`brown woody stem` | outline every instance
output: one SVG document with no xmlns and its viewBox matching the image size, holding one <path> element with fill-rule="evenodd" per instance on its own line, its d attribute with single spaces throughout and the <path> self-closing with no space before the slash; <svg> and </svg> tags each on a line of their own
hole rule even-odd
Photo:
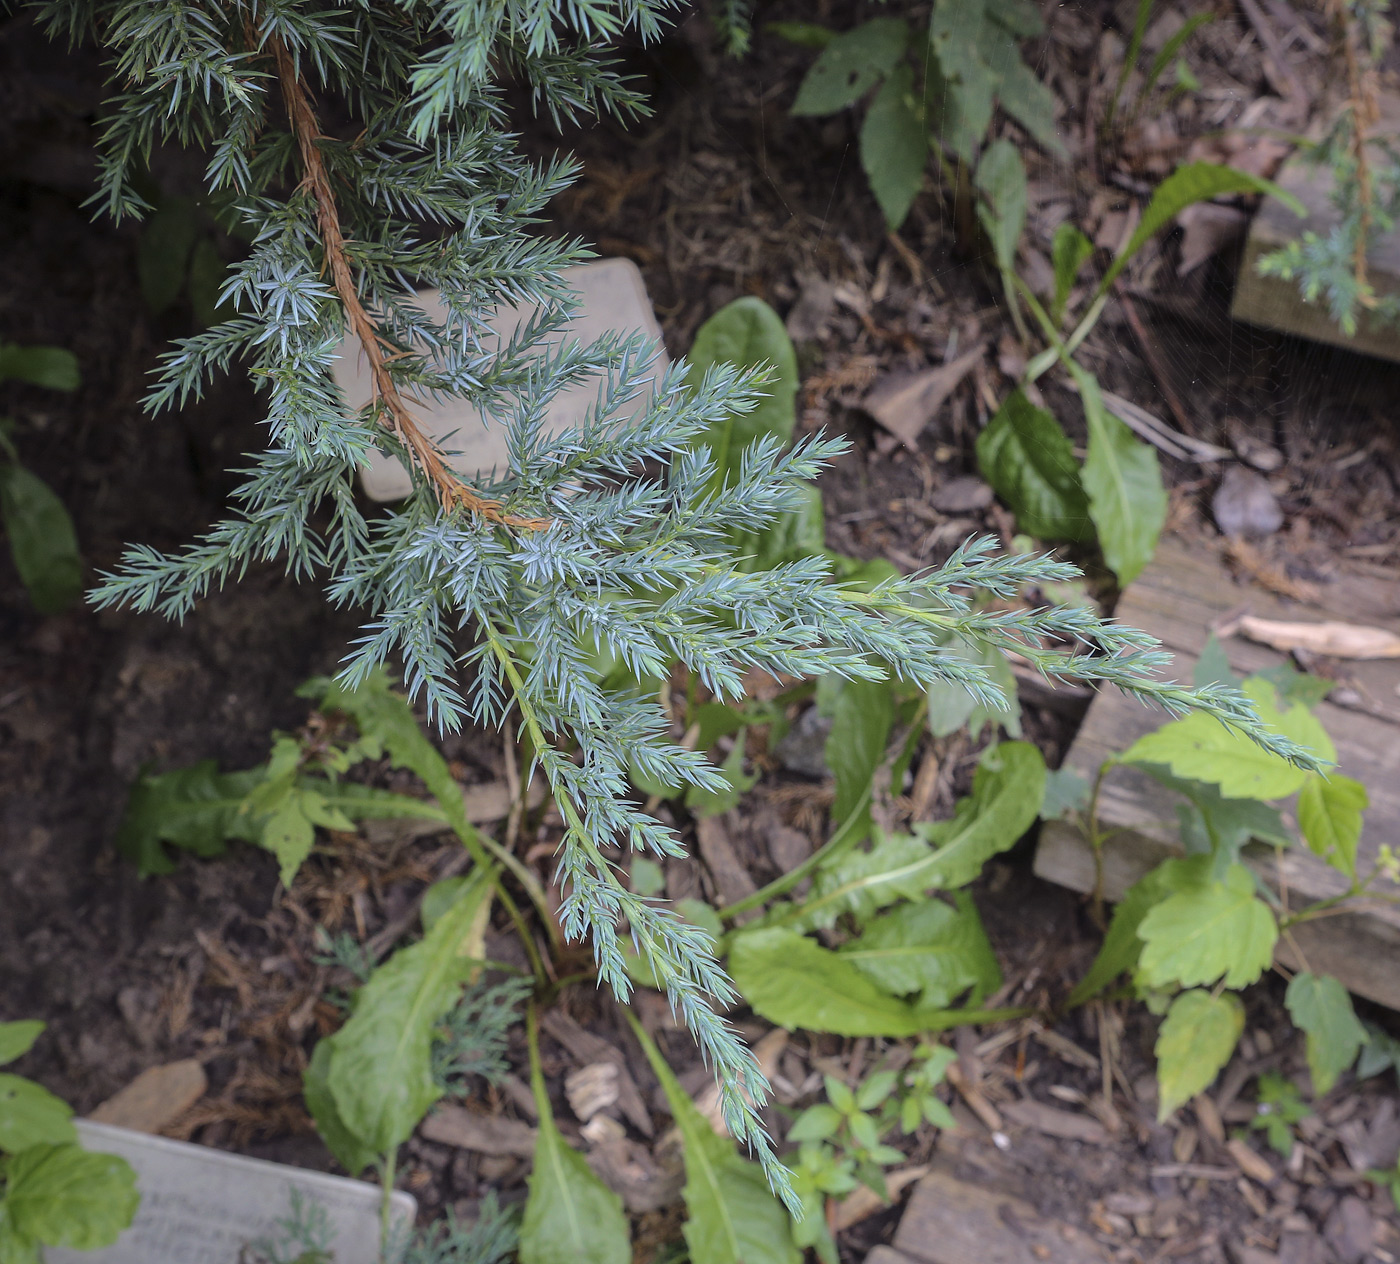
<svg viewBox="0 0 1400 1264">
<path fill-rule="evenodd" d="M 350 266 L 333 189 L 318 144 L 321 138 L 314 109 L 289 53 L 278 38 L 269 41 L 276 63 L 280 86 L 305 173 L 302 185 L 314 199 L 326 265 L 350 326 L 370 365 L 379 421 L 405 445 L 411 460 L 431 485 L 444 511 L 462 508 L 497 524 L 526 529 L 542 529 L 549 522 L 506 513 L 498 501 L 482 496 L 455 475 L 438 445 L 422 430 L 404 402 L 389 369 L 390 354 L 386 342 L 361 301 Z"/>
</svg>

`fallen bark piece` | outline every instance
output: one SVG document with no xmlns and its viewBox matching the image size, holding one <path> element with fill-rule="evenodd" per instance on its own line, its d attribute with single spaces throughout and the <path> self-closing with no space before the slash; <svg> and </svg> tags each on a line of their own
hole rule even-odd
<svg viewBox="0 0 1400 1264">
<path fill-rule="evenodd" d="M 1384 629 L 1333 621 L 1314 623 L 1284 622 L 1244 615 L 1235 622 L 1236 630 L 1249 639 L 1284 652 L 1290 652 L 1296 649 L 1327 657 L 1367 660 L 1400 657 L 1400 636 Z"/>
<path fill-rule="evenodd" d="M 1227 1142 L 1226 1148 L 1231 1157 L 1244 1174 L 1262 1185 L 1271 1185 L 1276 1178 L 1277 1174 L 1271 1165 L 1245 1142 L 1237 1138 Z"/>
<path fill-rule="evenodd" d="M 1102 1124 L 1083 1115 L 1058 1109 L 1033 1100 L 1007 1102 L 1001 1109 L 1006 1119 L 1050 1136 L 1100 1145 L 1107 1144 L 1111 1138 Z"/>
<path fill-rule="evenodd" d="M 617 1104 L 619 1096 L 619 1065 L 609 1060 L 586 1065 L 570 1073 L 565 1080 L 565 1092 L 573 1113 L 581 1122 L 586 1122 L 601 1112 Z"/>
<path fill-rule="evenodd" d="M 894 1249 L 922 1264 L 1105 1264 L 1111 1257 L 1092 1237 L 1063 1222 L 1043 1217 L 1028 1203 L 980 1184 L 965 1183 L 938 1167 L 918 1182 L 893 1240 Z"/>
<path fill-rule="evenodd" d="M 604 1039 L 587 1030 L 561 1010 L 553 1009 L 546 1013 L 541 1021 L 545 1031 L 563 1047 L 580 1066 L 600 1062 L 611 1062 L 617 1066 L 617 1105 L 624 1117 L 646 1137 L 653 1137 L 653 1123 L 622 1051 Z"/>
<path fill-rule="evenodd" d="M 500 1116 L 480 1114 L 458 1106 L 447 1105 L 439 1107 L 422 1122 L 421 1133 L 428 1140 L 487 1155 L 523 1158 L 532 1158 L 535 1149 L 536 1129 L 526 1124 Z"/>
<path fill-rule="evenodd" d="M 910 447 L 915 446 L 920 434 L 960 383 L 983 357 L 985 344 L 979 344 L 961 356 L 937 368 L 910 373 L 891 373 L 875 383 L 862 401 L 861 407 L 884 428 Z"/>
<path fill-rule="evenodd" d="M 158 1134 L 188 1110 L 207 1091 L 208 1081 L 202 1065 L 196 1059 L 186 1059 L 146 1069 L 116 1094 L 99 1105 L 89 1116 L 93 1121 L 130 1129 L 141 1133 Z"/>
<path fill-rule="evenodd" d="M 679 1201 L 684 1180 L 684 1167 L 679 1161 L 664 1165 L 644 1146 L 628 1138 L 621 1124 L 608 1116 L 598 1115 L 581 1129 L 582 1136 L 590 1144 L 585 1159 L 599 1178 L 622 1198 L 624 1206 L 630 1213 L 639 1214 L 661 1210 Z M 679 1157 L 678 1149 L 671 1154 Z"/>
</svg>

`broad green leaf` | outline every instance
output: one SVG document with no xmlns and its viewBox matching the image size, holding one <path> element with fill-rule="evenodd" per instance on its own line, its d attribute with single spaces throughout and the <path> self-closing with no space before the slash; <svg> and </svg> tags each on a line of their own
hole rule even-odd
<svg viewBox="0 0 1400 1264">
<path fill-rule="evenodd" d="M 0 1152 L 16 1153 L 40 1144 L 75 1142 L 78 1136 L 71 1120 L 73 1111 L 65 1102 L 35 1082 L 15 1075 L 0 1073 Z"/>
<path fill-rule="evenodd" d="M 1400 1041 L 1382 1029 L 1370 1024 L 1365 1024 L 1367 1042 L 1363 1045 L 1356 1071 L 1358 1079 L 1369 1078 L 1391 1068 L 1400 1072 Z"/>
<path fill-rule="evenodd" d="M 897 230 L 902 224 L 923 183 L 928 153 L 928 132 L 913 99 L 913 70 L 908 64 L 900 63 L 885 81 L 869 107 L 860 134 L 861 161 L 871 188 L 891 230 Z"/>
<path fill-rule="evenodd" d="M 1070 359 L 1069 369 L 1079 387 L 1088 427 L 1088 452 L 1081 476 L 1102 555 L 1123 586 L 1135 579 L 1151 558 L 1166 519 L 1168 500 L 1155 450 L 1134 437 L 1125 424 L 1105 410 L 1096 378 Z"/>
<path fill-rule="evenodd" d="M 14 1226 L 7 1213 L 5 1200 L 0 1197 L 0 1264 L 44 1264 L 39 1243 L 27 1235 L 22 1235 Z"/>
<path fill-rule="evenodd" d="M 1149 910 L 1139 926 L 1138 935 L 1144 942 L 1139 965 L 1140 978 L 1150 987 L 1211 985 L 1223 975 L 1228 988 L 1241 988 L 1255 981 L 1270 964 L 1278 930 L 1272 911 L 1255 893 L 1255 878 L 1244 865 L 1230 865 L 1223 881 L 1210 881 L 1185 888 Z"/>
<path fill-rule="evenodd" d="M 205 235 L 197 241 L 190 256 L 188 282 L 188 292 L 195 319 L 202 328 L 209 329 L 235 314 L 232 304 L 220 303 L 220 294 L 228 274 L 228 269 L 216 246 L 212 237 Z"/>
<path fill-rule="evenodd" d="M 888 18 L 877 18 L 831 38 L 805 76 L 791 110 L 795 116 L 832 114 L 859 100 L 881 79 L 891 73 L 903 57 L 909 45 L 909 28 L 903 20 Z"/>
<path fill-rule="evenodd" d="M 263 769 L 221 775 L 214 760 L 209 760 L 165 774 L 141 776 L 130 791 L 125 813 L 116 836 L 116 847 L 121 855 L 137 864 L 140 876 L 172 872 L 175 866 L 162 844 L 169 844 L 207 858 L 224 854 L 226 838 L 238 838 L 252 842 L 256 837 L 255 820 L 241 810 L 246 798 L 262 780 Z"/>
<path fill-rule="evenodd" d="M 864 974 L 884 990 L 900 997 L 918 993 L 917 1003 L 928 1008 L 945 1008 L 968 989 L 973 989 L 968 1003 L 975 1006 L 1001 986 L 1001 972 L 973 902 L 964 892 L 957 893 L 957 908 L 933 898 L 904 904 L 870 921 L 859 938 L 840 949 L 840 955 L 858 966 Z"/>
<path fill-rule="evenodd" d="M 76 356 L 67 349 L 49 346 L 24 346 L 0 343 L 0 381 L 15 380 L 50 389 L 74 392 L 81 384 L 81 374 Z"/>
<path fill-rule="evenodd" d="M 1217 684 L 1237 688 L 1241 686 L 1242 680 L 1233 673 L 1225 649 L 1213 630 L 1208 636 L 1194 668 L 1192 678 L 1194 687 L 1201 688 L 1211 684 Z"/>
<path fill-rule="evenodd" d="M 1087 236 L 1071 223 L 1064 222 L 1057 227 L 1052 243 L 1052 264 L 1054 276 L 1054 294 L 1050 314 L 1053 322 L 1057 325 L 1061 322 L 1069 295 L 1080 270 L 1085 262 L 1092 257 L 1094 246 Z"/>
<path fill-rule="evenodd" d="M 932 129 L 949 145 L 964 163 L 970 167 L 990 125 L 998 79 L 981 54 L 986 40 L 982 30 L 987 21 L 983 0 L 936 0 L 930 20 L 928 45 L 935 56 L 925 61 L 925 95 L 933 111 L 930 121 Z"/>
<path fill-rule="evenodd" d="M 1025 170 L 1018 152 L 1010 140 L 998 139 L 985 149 L 976 169 L 975 184 L 984 197 L 978 209 L 979 217 L 992 244 L 998 267 L 1004 272 L 1014 271 L 1016 249 L 1025 223 L 1027 208 L 1027 186 Z"/>
<path fill-rule="evenodd" d="M 836 781 L 835 797 L 831 811 L 832 821 L 842 825 L 860 802 L 883 759 L 894 718 L 894 705 L 891 685 L 886 681 L 843 681 L 838 678 L 825 677 L 819 687 L 818 701 L 823 713 L 830 716 L 832 725 L 824 747 L 824 758 Z"/>
<path fill-rule="evenodd" d="M 1294 793 L 1305 784 L 1308 774 L 1204 713 L 1196 712 L 1142 737 L 1120 757 L 1122 762 L 1166 764 L 1178 777 L 1215 784 L 1227 798 L 1275 799 Z M 1265 724 L 1311 749 L 1321 760 L 1333 762 L 1336 752 L 1322 727 L 1302 705 L 1296 704 L 1282 711 L 1271 683 L 1252 678 L 1243 685 Z"/>
<path fill-rule="evenodd" d="M 12 1156 L 6 1164 L 5 1210 L 19 1232 L 47 1245 L 89 1250 L 111 1245 L 130 1224 L 140 1200 L 134 1171 L 126 1161 L 114 1155 L 86 1151 L 74 1143 L 39 1145 Z"/>
<path fill-rule="evenodd" d="M 172 196 L 163 199 L 143 228 L 137 250 L 137 271 L 142 294 L 152 314 L 158 315 L 174 303 L 185 286 L 190 258 L 200 231 L 198 206 L 192 198 Z"/>
<path fill-rule="evenodd" d="M 744 369 L 770 365 L 774 374 L 764 389 L 767 395 L 749 413 L 730 415 L 712 425 L 696 444 L 708 447 L 716 465 L 716 487 L 739 468 L 745 448 L 762 436 L 773 435 L 785 442 L 791 437 L 795 423 L 795 402 L 798 380 L 796 353 L 780 317 L 766 302 L 748 295 L 731 302 L 703 323 L 697 333 L 688 358 L 690 367 L 688 381 L 697 387 L 712 366 L 729 363 Z"/>
<path fill-rule="evenodd" d="M 1204 162 L 1181 165 L 1157 187 L 1132 237 L 1103 277 L 1097 292 L 1102 295 L 1143 245 L 1188 206 L 1226 194 L 1255 193 L 1268 195 L 1278 199 L 1302 217 L 1305 210 L 1296 197 L 1261 177 L 1225 166 Z"/>
<path fill-rule="evenodd" d="M 303 1075 L 303 1093 L 306 1105 L 326 1146 L 334 1157 L 352 1177 L 357 1176 L 379 1158 L 374 1149 L 352 1133 L 341 1117 L 328 1082 L 332 1053 L 331 1041 L 323 1038 L 316 1045 L 309 1063 Z"/>
<path fill-rule="evenodd" d="M 1083 810 L 1087 805 L 1090 787 L 1087 778 L 1071 767 L 1063 767 L 1057 770 L 1048 771 L 1046 775 L 1045 790 L 1039 814 L 1042 821 L 1058 820 L 1068 812 Z"/>
<path fill-rule="evenodd" d="M 720 766 L 728 784 L 724 789 L 714 790 L 692 785 L 687 788 L 685 803 L 697 815 L 706 817 L 720 814 L 734 808 L 742 797 L 758 780 L 759 772 L 746 773 L 744 767 L 747 729 L 741 729 L 730 752 Z"/>
<path fill-rule="evenodd" d="M 929 888 L 955 889 L 972 881 L 990 857 L 1013 846 L 1034 822 L 1044 795 L 1044 761 L 1038 749 L 1028 743 L 1008 742 L 987 751 L 974 776 L 973 793 L 960 803 L 954 819 L 916 827 L 915 834 L 880 837 L 871 851 L 850 853 L 829 869 L 819 871 L 812 895 L 787 920 L 806 927 L 829 928 L 841 913 L 853 913 L 859 920 L 899 898 L 917 899 Z"/>
<path fill-rule="evenodd" d="M 395 953 L 356 994 L 353 1012 L 345 1026 L 329 1040 L 332 1055 L 326 1079 L 339 1115 L 351 1133 L 380 1154 L 391 1150 L 407 1138 L 441 1092 L 432 1075 L 430 1051 L 434 1026 L 456 1001 L 462 985 L 477 967 L 479 953 L 467 950 L 488 912 L 496 873 L 478 869 L 451 908 L 444 913 L 420 942 Z"/>
<path fill-rule="evenodd" d="M 1213 997 L 1208 991 L 1196 990 L 1183 993 L 1175 998 L 1160 1029 L 1155 1048 L 1158 1064 L 1159 1102 L 1158 1120 L 1165 1121 L 1176 1108 L 1208 1087 L 1228 1061 L 1243 1030 L 1244 1010 L 1238 998 L 1229 992 Z"/>
<path fill-rule="evenodd" d="M 1369 798 L 1364 784 L 1334 772 L 1330 777 L 1319 774 L 1310 774 L 1299 795 L 1297 809 L 1299 827 L 1310 850 L 1351 879 L 1355 880 L 1357 849 L 1363 825 L 1362 813 L 1369 805 Z"/>
<path fill-rule="evenodd" d="M 1064 157 L 1066 152 L 1059 136 L 1054 110 L 1055 99 L 1049 87 L 1023 62 L 1013 45 L 1012 54 L 1001 66 L 993 62 L 993 70 L 999 72 L 997 98 L 1001 108 L 1017 122 L 1043 150 L 1056 157 Z"/>
<path fill-rule="evenodd" d="M 759 1165 L 739 1157 L 731 1140 L 719 1136 L 695 1105 L 640 1024 L 629 1014 L 629 1020 L 661 1085 L 682 1140 L 686 1179 L 683 1195 L 688 1217 L 683 1231 L 692 1264 L 799 1264 L 801 1257 L 791 1238 L 791 1217 L 770 1190 Z"/>
<path fill-rule="evenodd" d="M 381 741 L 393 766 L 415 772 L 442 809 L 444 822 L 462 839 L 475 839 L 479 833 L 467 817 L 461 790 L 442 755 L 423 733 L 407 700 L 392 690 L 387 675 L 381 670 L 375 670 L 356 690 L 348 690 L 333 680 L 322 678 L 312 680 L 298 690 L 299 696 L 315 698 L 322 709 L 343 711 L 352 717 L 363 735 Z M 430 812 L 424 811 L 425 818 L 433 819 Z"/>
<path fill-rule="evenodd" d="M 928 887 L 924 875 L 932 855 L 932 848 L 924 839 L 911 834 L 885 835 L 877 830 L 873 846 L 867 851 L 851 851 L 830 866 L 819 869 L 811 895 L 790 917 L 791 924 L 807 928 L 830 928 L 843 913 L 850 913 L 862 921 L 880 908 L 901 899 L 919 899 Z"/>
<path fill-rule="evenodd" d="M 1002 727 L 1012 737 L 1019 738 L 1022 732 L 1020 707 L 1016 679 L 1004 654 L 995 646 L 980 637 L 958 637 L 949 642 L 950 649 L 967 662 L 983 667 L 992 680 L 1000 689 L 1008 705 L 1003 709 L 987 706 L 977 701 L 964 686 L 955 681 L 935 681 L 927 690 L 927 722 L 930 733 L 936 737 L 945 737 L 966 725 L 975 740 L 987 724 Z"/>
<path fill-rule="evenodd" d="M 1137 931 L 1148 911 L 1166 899 L 1176 887 L 1174 879 L 1179 871 L 1171 868 L 1183 862 L 1167 862 L 1150 872 L 1129 888 L 1115 909 L 1102 945 L 1088 971 L 1072 991 L 1066 1003 L 1066 1008 L 1073 1008 L 1092 998 L 1122 975 L 1137 966 L 1143 945 Z"/>
<path fill-rule="evenodd" d="M 645 856 L 637 855 L 632 858 L 629 868 L 629 886 L 634 893 L 645 897 L 658 896 L 664 894 L 665 884 L 664 872 L 657 862 Z"/>
<path fill-rule="evenodd" d="M 1142 769 L 1163 785 L 1187 798 L 1190 803 L 1178 806 L 1182 842 L 1189 855 L 1206 854 L 1213 858 L 1211 876 L 1222 878 L 1229 866 L 1237 860 L 1242 847 L 1253 838 L 1287 847 L 1294 843 L 1283 823 L 1279 810 L 1260 800 L 1231 798 L 1221 795 L 1218 788 L 1209 783 L 1179 778 L 1161 765 L 1142 765 Z"/>
<path fill-rule="evenodd" d="M 1315 1095 L 1320 1097 L 1330 1091 L 1343 1071 L 1350 1068 L 1369 1036 L 1357 1018 L 1348 992 L 1338 979 L 1301 972 L 1290 981 L 1284 1001 L 1294 1022 L 1306 1035 L 1307 1058 Z"/>
<path fill-rule="evenodd" d="M 0 1066 L 13 1062 L 29 1051 L 47 1024 L 38 1020 L 23 1020 L 12 1022 L 0 1023 Z"/>
<path fill-rule="evenodd" d="M 290 888 L 298 870 L 311 851 L 314 841 L 314 827 L 305 810 L 302 796 L 293 788 L 265 819 L 257 842 L 279 860 L 279 877 L 284 887 Z"/>
<path fill-rule="evenodd" d="M 1033 405 L 1019 388 L 1011 393 L 980 435 L 976 443 L 980 471 L 1015 514 L 1020 529 L 1044 540 L 1085 541 L 1092 535 L 1089 507 L 1069 439 L 1051 414 Z"/>
<path fill-rule="evenodd" d="M 765 24 L 763 30 L 796 45 L 820 50 L 824 48 L 836 38 L 837 32 L 829 28 L 812 23 L 797 21 L 778 21 Z"/>
<path fill-rule="evenodd" d="M 734 938 L 728 962 L 730 973 L 739 991 L 758 1014 L 777 1025 L 849 1036 L 909 1036 L 926 1029 L 919 1010 L 883 992 L 857 965 L 801 934 L 783 927 L 741 932 Z"/>
<path fill-rule="evenodd" d="M 44 481 L 19 464 L 4 463 L 0 465 L 0 514 L 15 567 L 36 609 L 45 614 L 55 614 L 69 608 L 82 592 L 82 565 L 75 528 L 63 503 Z"/>
<path fill-rule="evenodd" d="M 557 1126 L 537 1058 L 532 1058 L 532 1089 L 539 1118 L 528 1197 L 520 1230 L 519 1251 L 520 1264 L 630 1264 L 632 1257 L 628 1220 L 619 1197 L 598 1178 L 583 1156 L 566 1143 Z"/>
</svg>

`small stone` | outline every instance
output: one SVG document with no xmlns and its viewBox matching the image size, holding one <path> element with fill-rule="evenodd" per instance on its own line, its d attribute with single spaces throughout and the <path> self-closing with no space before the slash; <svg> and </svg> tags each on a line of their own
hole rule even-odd
<svg viewBox="0 0 1400 1264">
<path fill-rule="evenodd" d="M 1274 493 L 1262 475 L 1240 465 L 1231 465 L 1226 471 L 1212 501 L 1212 511 L 1217 525 L 1226 537 L 1265 537 L 1278 531 L 1283 524 L 1284 517 Z"/>
<path fill-rule="evenodd" d="M 959 514 L 978 512 L 985 509 L 992 503 L 993 489 L 984 481 L 971 475 L 953 479 L 936 489 L 930 497 L 930 505 L 940 513 Z"/>
<path fill-rule="evenodd" d="M 187 1059 L 149 1068 L 116 1094 L 99 1105 L 89 1116 L 95 1121 L 149 1134 L 158 1134 L 188 1110 L 207 1091 L 208 1081 L 202 1065 L 196 1059 Z"/>
<path fill-rule="evenodd" d="M 774 754 L 786 770 L 811 777 L 823 778 L 829 775 L 824 754 L 825 744 L 832 725 L 832 719 L 820 715 L 817 708 L 813 706 L 804 711 L 792 728 L 775 747 Z"/>
</svg>

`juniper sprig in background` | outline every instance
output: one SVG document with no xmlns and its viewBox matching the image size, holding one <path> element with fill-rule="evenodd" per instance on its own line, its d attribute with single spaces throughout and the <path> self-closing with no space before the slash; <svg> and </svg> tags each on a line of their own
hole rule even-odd
<svg viewBox="0 0 1400 1264">
<path fill-rule="evenodd" d="M 228 371 L 249 372 L 264 391 L 268 447 L 252 459 L 227 520 L 175 556 L 135 545 L 93 599 L 177 617 L 256 561 L 281 560 L 293 576 L 324 583 L 330 601 L 364 610 L 364 627 L 339 676 L 350 688 L 392 659 L 436 726 L 500 725 L 515 711 L 567 824 L 558 855 L 564 932 L 591 942 L 600 976 L 625 1001 L 624 942 L 647 957 L 719 1077 L 727 1126 L 762 1159 L 776 1188 L 788 1188 L 755 1112 L 765 1087 L 750 1052 L 716 1010 L 737 1000 L 705 932 L 628 889 L 604 849 L 678 855 L 680 840 L 631 798 L 628 764 L 657 780 L 718 788 L 719 770 L 673 740 L 666 712 L 644 689 L 606 686 L 598 661 L 608 655 L 636 679 L 667 674 L 677 662 L 721 699 L 740 696 L 747 672 L 959 682 L 990 706 L 1001 700 L 987 672 L 946 649 L 962 633 L 1017 652 L 1051 677 L 1113 682 L 1175 711 L 1200 706 L 1292 758 L 1297 748 L 1260 732 L 1249 703 L 1231 689 L 1190 692 L 1154 678 L 1167 659 L 1148 638 L 1076 606 L 989 613 L 974 606 L 974 593 L 1010 596 L 1027 584 L 1071 578 L 1074 568 L 1046 557 L 993 557 L 991 541 L 971 542 L 944 566 L 864 590 L 835 582 L 821 557 L 749 574 L 734 542 L 795 507 L 841 442 L 810 436 L 787 450 L 770 438 L 752 444 L 733 478 L 719 478 L 706 436 L 760 401 L 764 377 L 721 366 L 692 383 L 680 364 L 652 388 L 652 346 L 627 334 L 557 345 L 576 303 L 560 272 L 591 257 L 585 244 L 538 234 L 548 203 L 577 173 L 566 158 L 535 164 L 517 154 L 498 85 L 509 77 L 558 122 L 646 112 L 607 50 L 617 35 L 655 41 L 679 6 L 671 0 L 461 0 L 331 4 L 265 0 L 211 7 L 179 0 L 49 0 L 40 11 L 58 33 L 95 34 L 111 51 L 119 92 L 109 109 L 98 203 L 118 218 L 146 212 L 136 182 L 154 145 L 179 142 L 206 154 L 208 191 L 231 201 L 254 242 L 222 296 L 238 314 L 167 353 L 148 405 L 176 408 Z M 509 468 L 484 485 L 468 486 L 414 420 L 411 399 L 467 398 L 509 432 Z M 374 447 L 395 455 L 413 472 L 413 494 L 368 518 L 353 494 L 355 474 Z M 359 414 L 346 410 L 330 368 L 345 337 L 356 339 L 375 380 L 376 400 Z M 541 426 L 552 399 L 583 381 L 595 385 L 598 400 L 580 429 L 550 437 Z M 534 303 L 540 312 L 500 349 L 487 341 L 493 308 Z M 410 299 L 421 285 L 441 290 L 446 318 L 431 320 Z M 641 392 L 652 392 L 638 420 L 622 421 Z"/>
</svg>

